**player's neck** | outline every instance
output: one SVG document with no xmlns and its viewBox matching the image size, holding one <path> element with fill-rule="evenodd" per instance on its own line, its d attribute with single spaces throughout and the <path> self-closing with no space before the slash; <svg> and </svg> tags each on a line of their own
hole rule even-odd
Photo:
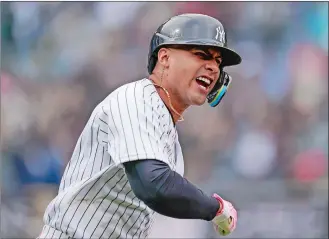
<svg viewBox="0 0 329 239">
<path fill-rule="evenodd" d="M 158 88 L 157 87 L 157 91 L 163 101 L 167 107 L 173 117 L 175 123 L 181 119 L 183 114 L 187 107 L 182 106 L 184 105 L 178 104 L 176 103 L 180 101 L 176 99 L 175 95 L 170 92 L 171 91 L 167 89 L 168 93 L 169 93 L 171 102 L 171 107 L 170 104 L 169 99 L 167 96 L 167 95 L 162 89 Z"/>
<path fill-rule="evenodd" d="M 169 96 L 170 97 L 168 97 L 166 92 L 160 87 L 156 87 L 156 89 L 160 97 L 164 103 L 167 107 L 171 114 L 175 123 L 181 119 L 184 112 L 184 111 L 189 107 L 185 105 L 180 103 L 181 101 L 176 95 L 171 92 L 170 88 L 165 85 L 166 84 L 160 82 L 158 78 L 154 75 L 152 75 L 148 78 L 152 81 L 157 85 L 160 86 L 160 85 L 168 92 Z"/>
</svg>

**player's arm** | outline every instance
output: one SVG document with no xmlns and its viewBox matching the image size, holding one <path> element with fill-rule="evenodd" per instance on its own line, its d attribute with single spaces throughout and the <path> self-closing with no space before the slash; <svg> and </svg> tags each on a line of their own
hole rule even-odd
<svg viewBox="0 0 329 239">
<path fill-rule="evenodd" d="M 154 159 L 146 159 L 144 160 L 127 162 L 123 164 L 131 186 L 136 196 L 152 209 L 160 214 L 171 217 L 183 219 L 201 219 L 211 221 L 216 231 L 223 236 L 230 234 L 236 228 L 237 213 L 232 204 L 215 194 L 211 197 L 203 193 L 203 192 L 177 173 L 171 170 L 169 166 L 164 162 Z"/>
<path fill-rule="evenodd" d="M 211 197 L 206 195 L 200 190 L 178 174 L 170 169 L 168 165 L 168 157 L 165 153 L 166 146 L 164 136 L 165 138 L 171 128 L 168 125 L 172 119 L 165 109 L 161 107 L 161 101 L 152 97 L 156 91 L 152 88 L 152 84 L 146 82 L 146 86 L 137 85 L 118 92 L 117 96 L 110 100 L 104 110 L 105 119 L 108 123 L 109 130 L 108 139 L 109 144 L 108 151 L 115 165 L 124 165 L 128 176 L 128 179 L 135 194 L 151 208 L 157 212 L 164 215 L 177 218 L 185 218 L 211 220 L 214 224 L 218 232 L 222 234 L 227 234 L 234 230 L 236 220 L 229 220 L 236 212 L 234 208 L 225 201 L 218 197 Z M 219 230 L 219 226 L 225 229 L 225 233 Z"/>
<path fill-rule="evenodd" d="M 171 169 L 166 163 L 153 159 L 136 161 L 124 163 L 129 182 L 136 196 L 152 209 L 159 213 L 169 217 L 191 219 L 201 219 L 209 221 L 213 219 L 219 210 L 220 205 L 215 198 L 207 195 L 183 177 Z"/>
</svg>

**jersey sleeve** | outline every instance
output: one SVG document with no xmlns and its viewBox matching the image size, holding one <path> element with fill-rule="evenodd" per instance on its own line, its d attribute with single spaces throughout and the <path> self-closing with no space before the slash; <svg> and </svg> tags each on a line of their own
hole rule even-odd
<svg viewBox="0 0 329 239">
<path fill-rule="evenodd" d="M 156 159 L 169 164 L 165 148 L 168 132 L 172 126 L 171 120 L 169 112 L 164 110 L 163 104 L 154 87 L 149 85 L 138 87 L 136 83 L 119 91 L 109 101 L 107 106 L 109 131 L 108 138 L 108 151 L 116 165 L 130 161 L 148 159 Z"/>
</svg>

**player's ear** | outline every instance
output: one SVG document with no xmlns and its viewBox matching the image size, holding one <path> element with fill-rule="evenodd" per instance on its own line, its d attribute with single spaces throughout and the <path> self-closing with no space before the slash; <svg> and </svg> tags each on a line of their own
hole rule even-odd
<svg viewBox="0 0 329 239">
<path fill-rule="evenodd" d="M 169 66 L 169 50 L 165 48 L 161 48 L 158 52 L 158 63 L 161 65 L 166 68 Z"/>
</svg>

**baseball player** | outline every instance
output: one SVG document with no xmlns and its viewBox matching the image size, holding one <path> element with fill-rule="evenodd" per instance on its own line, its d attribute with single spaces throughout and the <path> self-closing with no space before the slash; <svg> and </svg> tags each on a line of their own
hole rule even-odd
<svg viewBox="0 0 329 239">
<path fill-rule="evenodd" d="M 203 105 L 206 101 L 213 107 L 217 106 L 225 94 L 232 78 L 222 70 L 225 66 L 238 65 L 241 61 L 241 57 L 227 46 L 224 28 L 219 21 L 209 16 L 198 14 L 184 14 L 173 17 L 161 25 L 154 34 L 151 40 L 148 58 L 148 67 L 149 77 L 121 86 L 106 97 L 93 111 L 76 144 L 72 157 L 67 166 L 63 175 L 57 196 L 49 203 L 44 215 L 44 226 L 38 238 L 147 238 L 153 222 L 154 212 L 170 217 L 182 219 L 197 219 L 209 221 L 220 235 L 228 235 L 236 228 L 237 213 L 232 204 L 216 194 L 207 195 L 183 177 L 184 173 L 184 165 L 183 156 L 177 133 L 176 123 L 183 120 L 183 113 L 190 105 Z"/>
</svg>

